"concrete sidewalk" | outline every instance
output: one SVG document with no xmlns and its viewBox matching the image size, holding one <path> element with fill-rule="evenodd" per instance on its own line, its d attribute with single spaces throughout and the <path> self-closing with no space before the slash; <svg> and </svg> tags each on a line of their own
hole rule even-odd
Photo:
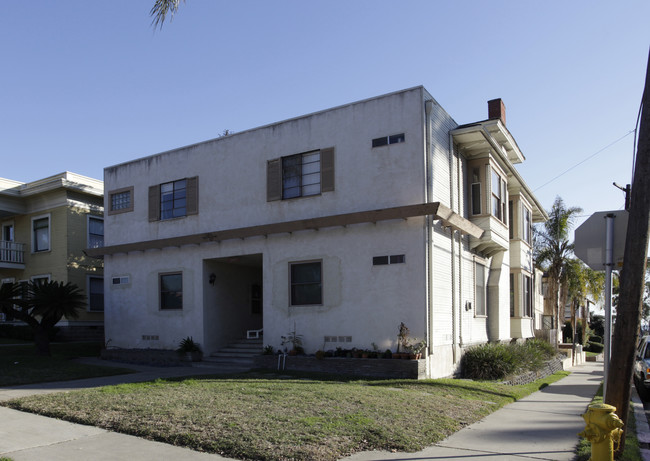
<svg viewBox="0 0 650 461">
<path fill-rule="evenodd" d="M 454 434 L 436 445 L 416 453 L 363 452 L 344 459 L 348 461 L 386 460 L 465 460 L 469 458 L 503 460 L 543 459 L 548 460 L 571 460 L 578 440 L 577 433 L 584 429 L 583 414 L 602 380 L 602 362 L 573 367 L 571 375 L 517 402 L 511 404 Z M 16 461 L 74 461 L 81 460 L 114 461 L 128 459 L 148 461 L 153 460 L 205 461 L 228 459 L 215 455 L 207 454 L 135 437 L 0 407 L 0 456 L 6 456 Z M 137 374 L 0 389 L 0 400 L 35 394 L 64 391 L 112 384 L 150 380 L 154 378 L 237 371 L 221 367 L 173 367 L 167 368 L 127 366 L 139 369 Z"/>
<path fill-rule="evenodd" d="M 574 451 L 578 441 L 577 434 L 586 427 L 582 416 L 597 391 L 603 377 L 603 362 L 589 362 L 571 369 L 571 375 L 531 395 L 504 407 L 476 423 L 466 427 L 436 445 L 416 453 L 363 452 L 344 459 L 348 461 L 389 460 L 447 460 L 486 459 L 504 461 L 518 461 L 534 459 L 571 461 L 574 457 Z"/>
</svg>

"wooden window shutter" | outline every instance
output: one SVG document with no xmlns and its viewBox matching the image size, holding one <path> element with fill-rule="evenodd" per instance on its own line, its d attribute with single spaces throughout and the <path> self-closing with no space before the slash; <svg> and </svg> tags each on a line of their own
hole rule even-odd
<svg viewBox="0 0 650 461">
<path fill-rule="evenodd" d="M 267 162 L 267 201 L 274 201 L 282 199 L 282 164 L 281 159 L 275 159 Z"/>
<path fill-rule="evenodd" d="M 194 176 L 196 177 L 187 178 L 186 187 L 186 191 L 187 195 L 186 200 L 186 215 L 194 215 L 198 214 L 198 176 Z"/>
<path fill-rule="evenodd" d="M 329 192 L 334 191 L 335 181 L 334 156 L 334 150 L 336 150 L 332 147 L 330 148 L 325 148 L 320 151 L 321 157 L 321 192 Z"/>
<path fill-rule="evenodd" d="M 149 220 L 151 222 L 160 220 L 160 185 L 149 186 L 148 208 Z"/>
</svg>

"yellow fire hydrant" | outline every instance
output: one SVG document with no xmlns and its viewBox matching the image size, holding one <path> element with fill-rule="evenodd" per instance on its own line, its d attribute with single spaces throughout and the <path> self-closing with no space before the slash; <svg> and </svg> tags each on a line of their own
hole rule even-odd
<svg viewBox="0 0 650 461">
<path fill-rule="evenodd" d="M 622 433 L 623 422 L 615 413 L 616 407 L 603 403 L 590 405 L 586 413 L 582 415 L 586 423 L 586 429 L 578 434 L 591 442 L 591 456 L 590 461 L 612 461 L 614 454 L 614 446 L 619 444 Z"/>
</svg>

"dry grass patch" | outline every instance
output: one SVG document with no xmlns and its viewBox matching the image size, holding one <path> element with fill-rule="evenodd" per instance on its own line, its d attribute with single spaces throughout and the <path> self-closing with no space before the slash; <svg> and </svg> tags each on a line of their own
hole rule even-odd
<svg viewBox="0 0 650 461">
<path fill-rule="evenodd" d="M 126 433 L 235 458 L 269 460 L 307 459 L 334 460 L 358 451 L 374 449 L 416 451 L 434 443 L 502 406 L 538 389 L 541 381 L 534 386 L 511 386 L 455 380 L 335 380 L 296 373 L 292 377 L 251 373 L 235 377 L 208 377 L 111 386 L 98 389 L 19 399 L 7 403 L 11 407 Z"/>
</svg>

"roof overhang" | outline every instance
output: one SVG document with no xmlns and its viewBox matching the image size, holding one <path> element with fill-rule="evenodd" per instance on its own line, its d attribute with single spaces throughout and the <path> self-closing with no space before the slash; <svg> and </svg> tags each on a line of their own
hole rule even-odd
<svg viewBox="0 0 650 461">
<path fill-rule="evenodd" d="M 421 216 L 430 216 L 435 220 L 440 220 L 445 227 L 451 228 L 465 234 L 480 238 L 483 233 L 482 229 L 438 202 L 435 202 L 335 215 L 232 229 L 221 230 L 204 233 L 115 245 L 98 248 L 86 249 L 85 254 L 94 257 L 123 253 L 189 245 L 199 245 L 203 243 L 216 242 L 233 239 L 240 239 L 301 231 L 343 226 L 399 219 L 405 219 Z"/>
<path fill-rule="evenodd" d="M 522 163 L 525 158 L 511 134 L 503 124 L 500 119 L 493 119 L 460 126 L 450 132 L 455 142 L 458 144 L 466 158 L 470 159 L 476 156 L 483 154 L 488 150 L 494 151 L 505 160 L 512 164 Z"/>
</svg>

